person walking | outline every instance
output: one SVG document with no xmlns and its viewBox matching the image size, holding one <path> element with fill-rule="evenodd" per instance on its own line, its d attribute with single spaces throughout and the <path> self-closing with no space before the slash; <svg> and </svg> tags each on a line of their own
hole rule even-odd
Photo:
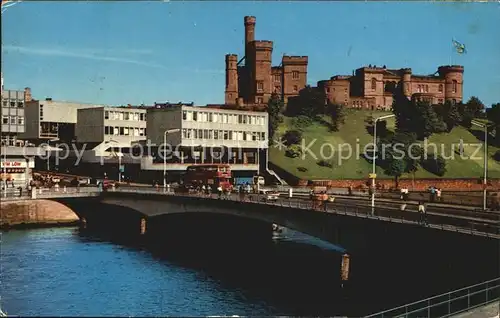
<svg viewBox="0 0 500 318">
<path fill-rule="evenodd" d="M 423 201 L 420 201 L 418 206 L 419 218 L 419 223 L 425 225 L 427 225 L 426 209 Z"/>
<path fill-rule="evenodd" d="M 442 192 L 441 188 L 437 188 L 439 189 L 436 189 L 436 194 L 438 203 L 439 202 L 441 202 L 442 198 L 441 199 Z"/>
</svg>

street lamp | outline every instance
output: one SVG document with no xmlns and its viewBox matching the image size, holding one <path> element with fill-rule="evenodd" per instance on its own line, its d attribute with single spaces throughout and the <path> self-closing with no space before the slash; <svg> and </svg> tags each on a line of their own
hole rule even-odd
<svg viewBox="0 0 500 318">
<path fill-rule="evenodd" d="M 59 138 L 55 138 L 48 140 L 47 143 L 48 144 L 46 148 L 47 150 L 47 170 L 49 173 L 50 169 L 50 155 L 51 151 L 50 146 L 50 142 L 60 141 L 59 140 Z"/>
<path fill-rule="evenodd" d="M 163 146 L 163 170 L 163 183 L 164 191 L 166 188 L 166 183 L 167 185 L 166 178 L 167 174 L 166 173 L 167 168 L 166 163 L 166 149 L 165 149 L 167 142 L 167 136 L 169 133 L 173 133 L 178 132 L 181 130 L 178 128 L 176 129 L 169 129 L 164 131 Z"/>
<path fill-rule="evenodd" d="M 372 215 L 374 214 L 375 202 L 375 188 L 376 166 L 376 151 L 377 127 L 377 123 L 380 119 L 381 120 L 389 118 L 394 117 L 396 116 L 393 114 L 387 115 L 376 118 L 374 122 L 374 126 L 373 145 L 373 150 L 372 171 L 372 177 L 371 175 L 372 183 L 371 205 L 372 209 Z"/>
<path fill-rule="evenodd" d="M 7 153 L 7 143 L 6 141 L 2 141 L 2 145 L 4 146 L 3 159 L 3 169 L 4 187 L 4 197 L 7 197 L 7 175 L 6 171 Z"/>
<path fill-rule="evenodd" d="M 487 125 L 476 121 L 471 121 L 471 124 L 484 128 L 484 169 L 483 190 L 483 210 L 487 210 L 487 176 L 488 158 L 488 154 L 487 149 L 488 145 L 487 141 L 488 135 L 487 129 Z"/>
</svg>

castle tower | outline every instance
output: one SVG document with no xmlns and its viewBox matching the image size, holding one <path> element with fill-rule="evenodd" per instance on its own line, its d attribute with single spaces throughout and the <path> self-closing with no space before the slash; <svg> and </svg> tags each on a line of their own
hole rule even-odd
<svg viewBox="0 0 500 318">
<path fill-rule="evenodd" d="M 233 54 L 228 54 L 225 56 L 226 68 L 226 75 L 225 98 L 225 104 L 232 105 L 236 104 L 238 97 L 238 76 L 237 65 L 238 59 L 237 55 Z"/>
<path fill-rule="evenodd" d="M 459 102 L 463 101 L 463 77 L 464 67 L 457 65 L 452 65 L 448 66 L 441 66 L 438 68 L 438 72 L 441 78 L 443 78 L 445 83 L 444 96 L 446 101 Z"/>
<path fill-rule="evenodd" d="M 245 53 L 248 57 L 249 50 L 248 52 L 249 46 L 249 44 L 255 40 L 255 30 L 256 18 L 253 16 L 246 16 L 244 17 L 245 35 Z"/>
<path fill-rule="evenodd" d="M 411 98 L 412 95 L 411 82 L 412 71 L 411 68 L 404 68 L 406 69 L 402 69 L 402 74 L 403 72 L 402 79 L 403 86 L 402 89 L 403 93 L 406 97 Z"/>
<path fill-rule="evenodd" d="M 297 96 L 302 89 L 307 85 L 307 78 L 308 56 L 283 56 L 282 60 L 283 76 L 283 96 L 286 103 L 288 97 Z"/>
<path fill-rule="evenodd" d="M 267 103 L 273 90 L 273 84 L 271 76 L 272 70 L 272 61 L 273 41 L 254 41 L 250 43 L 250 52 L 252 52 L 251 59 L 253 65 L 251 72 L 252 79 L 250 83 L 250 89 L 251 95 L 248 101 L 260 104 Z"/>
</svg>

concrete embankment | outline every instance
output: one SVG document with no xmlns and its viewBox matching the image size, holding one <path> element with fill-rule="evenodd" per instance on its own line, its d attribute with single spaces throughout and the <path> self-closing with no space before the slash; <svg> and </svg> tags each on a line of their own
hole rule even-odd
<svg viewBox="0 0 500 318">
<path fill-rule="evenodd" d="M 16 228 L 24 228 L 48 226 L 57 226 L 77 224 L 79 220 L 78 216 L 69 208 L 60 203 L 49 200 L 39 199 L 41 200 L 28 200 L 6 201 L 0 203 L 1 217 L 1 229 Z"/>
</svg>

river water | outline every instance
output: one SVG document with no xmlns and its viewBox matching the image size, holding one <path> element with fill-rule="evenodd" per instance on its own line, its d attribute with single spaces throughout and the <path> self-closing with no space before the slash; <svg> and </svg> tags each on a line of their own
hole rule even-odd
<svg viewBox="0 0 500 318">
<path fill-rule="evenodd" d="M 372 286 L 358 284 L 354 287 L 341 288 L 339 278 L 340 253 L 337 247 L 316 240 L 296 232 L 288 231 L 265 244 L 261 243 L 250 251 L 247 246 L 241 251 L 222 246 L 223 251 L 208 250 L 206 245 L 188 251 L 173 247 L 161 252 L 153 252 L 145 248 L 113 242 L 98 235 L 85 233 L 77 228 L 53 228 L 6 232 L 2 234 L 1 269 L 1 301 L 2 309 L 10 315 L 23 316 L 41 315 L 46 316 L 166 316 L 247 315 L 335 315 L 340 314 L 356 316 L 400 303 L 403 299 L 395 300 L 394 295 L 403 293 L 400 289 L 386 295 L 393 295 L 370 302 L 374 297 L 368 297 L 361 291 L 374 290 Z M 414 295 L 403 301 L 416 300 Z M 419 298 L 430 295 L 419 294 Z"/>
</svg>

